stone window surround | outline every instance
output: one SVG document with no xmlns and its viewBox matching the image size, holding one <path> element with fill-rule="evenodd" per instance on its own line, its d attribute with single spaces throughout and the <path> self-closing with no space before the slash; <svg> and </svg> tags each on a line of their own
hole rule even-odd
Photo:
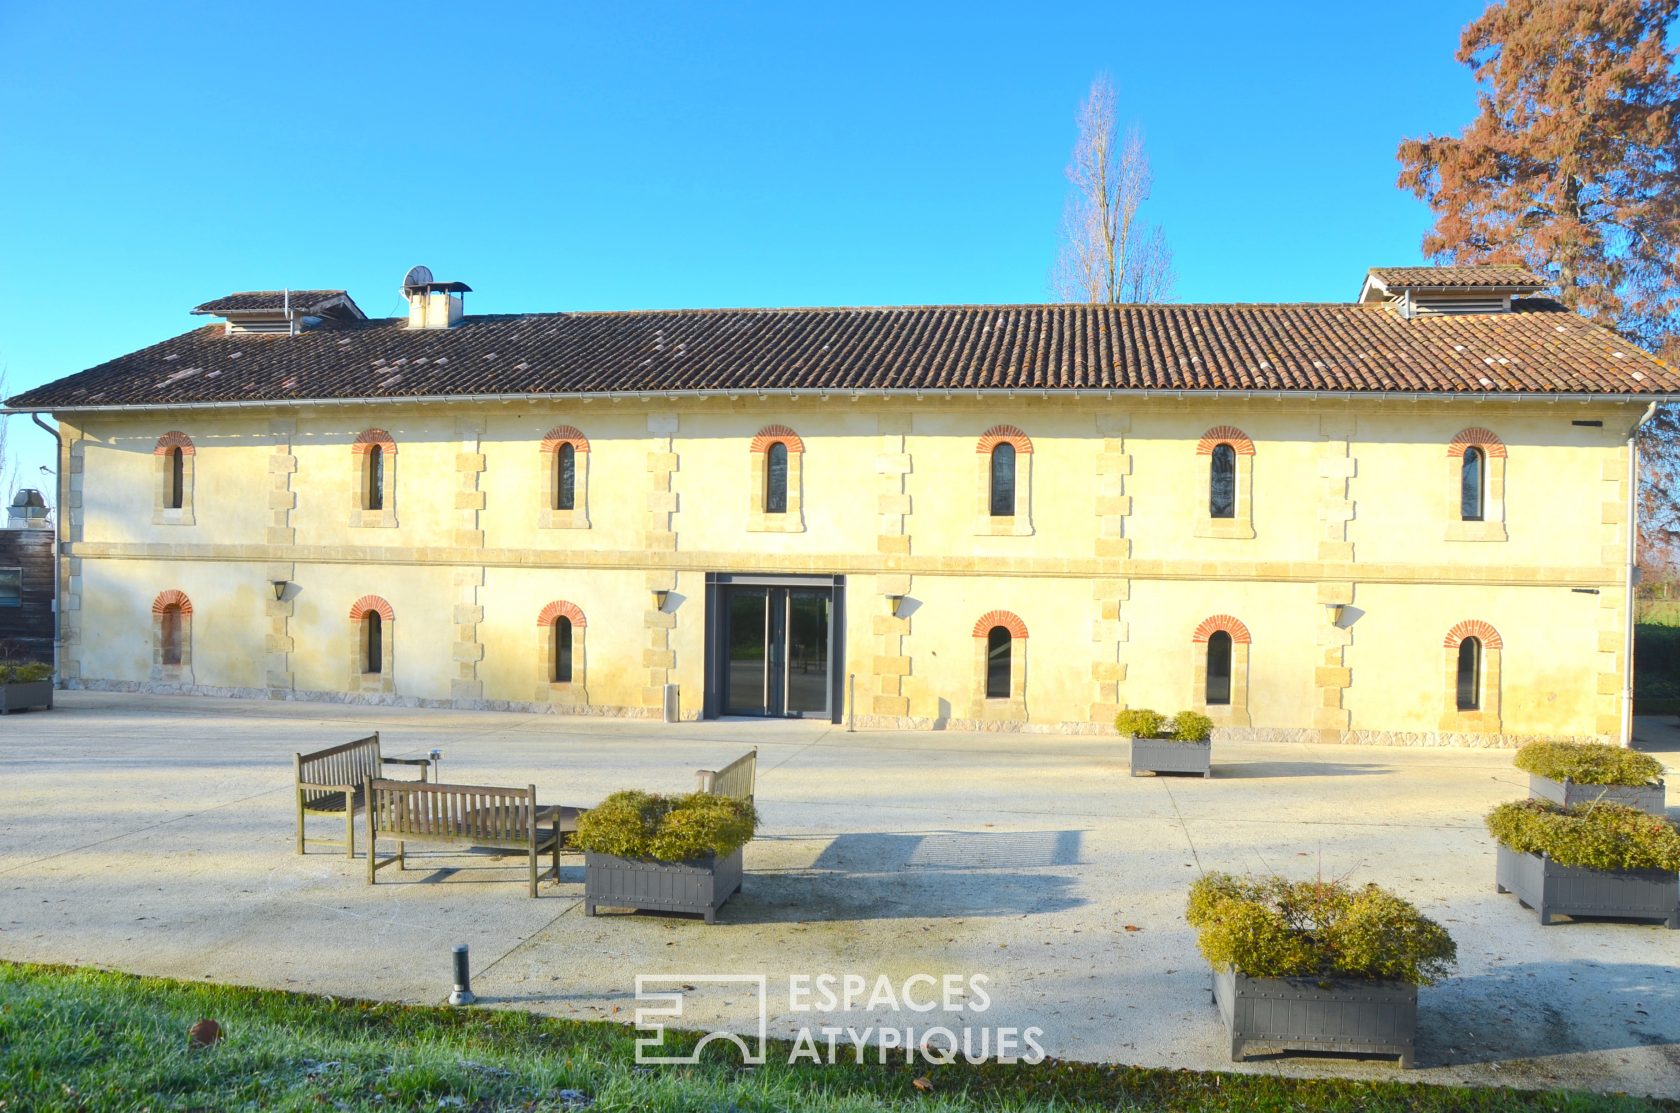
<svg viewBox="0 0 1680 1113">
<path fill-rule="evenodd" d="M 1251 727 L 1249 707 L 1249 672 L 1251 635 L 1245 624 L 1230 614 L 1215 614 L 1202 621 L 1192 634 L 1193 665 L 1190 704 L 1192 709 L 1211 718 L 1216 727 Z M 1208 673 L 1207 643 L 1215 632 L 1224 632 L 1230 635 L 1232 641 L 1230 689 L 1230 703 L 1210 706 L 1206 701 Z"/>
<path fill-rule="evenodd" d="M 804 447 L 802 438 L 790 427 L 779 423 L 762 427 L 752 440 L 750 447 L 751 473 L 751 503 L 747 532 L 801 533 L 805 530 L 802 509 L 802 462 Z M 787 508 L 785 513 L 769 513 L 766 509 L 769 449 L 775 443 L 782 443 L 787 449 Z"/>
<path fill-rule="evenodd" d="M 153 523 L 161 525 L 195 525 L 193 503 L 196 449 L 190 438 L 184 432 L 170 431 L 159 438 L 154 448 L 155 470 Z M 182 466 L 182 505 L 178 508 L 168 507 L 171 483 L 172 451 L 180 449 Z"/>
<path fill-rule="evenodd" d="M 554 600 L 543 607 L 536 619 L 538 644 L 535 656 L 539 668 L 535 700 L 558 707 L 588 707 L 589 701 L 586 686 L 586 640 L 587 620 L 583 611 L 570 601 Z M 572 679 L 568 682 L 553 682 L 556 657 L 553 628 L 560 617 L 570 619 L 572 634 Z"/>
<path fill-rule="evenodd" d="M 185 593 L 177 589 L 167 589 L 156 596 L 151 606 L 152 622 L 152 658 L 151 679 L 155 682 L 175 685 L 190 686 L 194 683 L 192 668 L 192 626 L 193 604 Z M 178 610 L 180 617 L 180 664 L 167 666 L 163 661 L 164 640 L 163 635 L 164 617 L 172 609 Z"/>
<path fill-rule="evenodd" d="M 978 720 L 1000 722 L 1026 722 L 1028 717 L 1025 696 L 1027 626 L 1018 616 L 1009 611 L 993 610 L 980 617 L 973 627 L 973 692 L 971 717 Z M 1005 627 L 1011 634 L 1010 659 L 1010 696 L 1006 699 L 985 697 L 988 669 L 989 635 L 992 628 Z"/>
<path fill-rule="evenodd" d="M 1498 542 L 1509 539 L 1505 523 L 1505 491 L 1507 448 L 1495 433 L 1483 427 L 1469 427 L 1457 433 L 1447 447 L 1446 480 L 1443 487 L 1447 495 L 1445 541 Z M 1462 471 L 1464 454 L 1469 447 L 1481 448 L 1484 460 L 1482 521 L 1466 521 L 1462 519 Z"/>
<path fill-rule="evenodd" d="M 589 529 L 588 505 L 590 442 L 580 430 L 568 423 L 555 426 L 546 433 L 540 447 L 541 463 L 545 480 L 535 486 L 543 497 L 539 512 L 539 529 Z M 558 509 L 559 477 L 557 462 L 559 450 L 563 444 L 570 444 L 574 450 L 574 496 L 572 509 Z"/>
<path fill-rule="evenodd" d="M 355 486 L 351 494 L 350 526 L 365 528 L 393 528 L 397 526 L 395 491 L 396 487 L 397 444 L 389 433 L 381 428 L 370 428 L 357 435 L 351 446 L 355 464 Z M 381 447 L 383 456 L 382 495 L 382 509 L 374 510 L 367 509 L 365 497 L 370 481 L 369 471 L 372 447 L 376 444 Z"/>
<path fill-rule="evenodd" d="M 977 520 L 974 532 L 975 536 L 1031 536 L 1034 532 L 1031 516 L 1031 507 L 1033 445 L 1029 437 L 1016 425 L 1000 424 L 987 429 L 976 441 Z M 995 516 L 991 514 L 991 471 L 993 450 L 1001 443 L 1009 443 L 1015 450 L 1015 513 L 1010 516 Z"/>
<path fill-rule="evenodd" d="M 393 694 L 395 690 L 394 679 L 394 641 L 395 617 L 393 608 L 384 598 L 374 595 L 364 595 L 351 605 L 348 614 L 352 629 L 349 663 L 350 691 L 365 694 Z M 367 655 L 367 624 L 364 619 L 371 611 L 379 614 L 381 621 L 381 671 L 375 674 L 364 671 Z"/>
<path fill-rule="evenodd" d="M 1254 442 L 1241 430 L 1229 424 L 1208 429 L 1197 443 L 1196 454 L 1207 459 L 1203 481 L 1197 493 L 1198 503 L 1195 536 L 1216 538 L 1251 539 L 1255 537 L 1252 514 Z M 1213 449 L 1220 444 L 1229 444 L 1235 452 L 1235 512 L 1232 518 L 1213 518 L 1210 512 L 1209 497 L 1211 489 Z"/>
<path fill-rule="evenodd" d="M 1459 622 L 1448 631 L 1443 641 L 1444 683 L 1444 699 L 1440 730 L 1461 733 L 1499 733 L 1501 729 L 1501 672 L 1502 638 L 1496 629 L 1486 621 L 1472 619 Z M 1479 708 L 1472 710 L 1460 710 L 1457 705 L 1457 678 L 1459 646 L 1469 637 L 1479 638 L 1481 645 Z"/>
</svg>

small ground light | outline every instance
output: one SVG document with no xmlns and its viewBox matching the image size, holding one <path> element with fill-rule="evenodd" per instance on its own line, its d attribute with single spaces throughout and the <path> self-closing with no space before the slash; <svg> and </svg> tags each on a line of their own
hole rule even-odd
<svg viewBox="0 0 1680 1113">
<path fill-rule="evenodd" d="M 433 748 L 429 753 L 429 759 L 431 763 L 431 768 L 435 778 L 441 783 L 441 778 L 439 772 L 442 756 L 442 751 L 438 748 Z M 422 773 L 426 771 L 423 768 Z"/>
<path fill-rule="evenodd" d="M 457 944 L 453 949 L 454 987 L 447 1000 L 450 1005 L 461 1006 L 472 1004 L 477 1000 L 470 987 L 469 949 L 467 944 Z"/>
</svg>

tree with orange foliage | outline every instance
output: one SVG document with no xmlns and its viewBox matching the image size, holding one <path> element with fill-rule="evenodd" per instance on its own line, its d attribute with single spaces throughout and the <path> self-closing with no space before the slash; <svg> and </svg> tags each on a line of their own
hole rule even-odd
<svg viewBox="0 0 1680 1113">
<path fill-rule="evenodd" d="M 1559 300 L 1672 362 L 1680 360 L 1680 76 L 1665 38 L 1674 25 L 1680 0 L 1497 0 L 1463 30 L 1456 58 L 1471 68 L 1480 86 L 1478 116 L 1458 135 L 1405 140 L 1399 147 L 1400 184 L 1428 203 L 1436 218 L 1422 245 L 1429 257 L 1448 262 L 1521 262 L 1549 280 Z M 1680 532 L 1680 412 L 1666 405 L 1641 434 L 1647 467 L 1641 490 L 1645 550 L 1665 563 Z"/>
</svg>

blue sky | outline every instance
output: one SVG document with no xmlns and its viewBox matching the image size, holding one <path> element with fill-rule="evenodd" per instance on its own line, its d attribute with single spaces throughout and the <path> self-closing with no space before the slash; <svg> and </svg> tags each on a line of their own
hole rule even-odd
<svg viewBox="0 0 1680 1113">
<path fill-rule="evenodd" d="M 700 306 L 1046 301 L 1078 105 L 1098 71 L 1113 75 L 1123 116 L 1142 127 L 1156 176 L 1151 218 L 1163 225 L 1175 255 L 1177 301 L 1351 300 L 1367 266 L 1417 261 L 1428 211 L 1395 187 L 1395 145 L 1408 135 L 1459 130 L 1475 111 L 1472 79 L 1452 58 L 1461 28 L 1484 4 L 1433 0 L 1398 18 L 1381 4 L 748 5 L 416 3 L 274 8 L 255 4 L 0 2 L 0 212 L 0 366 L 13 393 L 193 327 L 192 305 L 237 289 L 346 287 L 370 316 L 396 313 L 401 274 L 416 262 L 473 285 L 469 313 Z M 10 450 L 27 486 L 51 460 L 49 439 L 14 416 Z"/>
</svg>

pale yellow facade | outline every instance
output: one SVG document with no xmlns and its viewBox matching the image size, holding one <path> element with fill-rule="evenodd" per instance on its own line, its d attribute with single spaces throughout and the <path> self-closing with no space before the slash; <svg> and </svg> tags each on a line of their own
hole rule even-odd
<svg viewBox="0 0 1680 1113">
<path fill-rule="evenodd" d="M 1625 738 L 1629 569 L 1629 434 L 1645 407 L 1629 403 L 1018 394 L 783 396 L 182 409 L 174 412 L 61 413 L 66 494 L 62 676 L 68 685 L 658 717 L 671 684 L 684 720 L 716 712 L 710 577 L 819 577 L 834 585 L 835 675 L 826 716 L 868 726 L 1107 730 L 1121 707 L 1207 708 L 1225 736 L 1433 744 L 1510 745 L 1532 737 Z M 1456 439 L 1468 429 L 1489 433 L 1488 514 L 1468 534 L 1460 520 Z M 1467 622 L 1484 631 L 1481 708 L 1469 715 L 1454 708 L 1448 641 Z M 1018 445 L 1015 514 L 994 518 L 986 503 L 987 432 Z M 1252 446 L 1238 457 L 1236 515 L 1209 519 L 1209 440 Z M 1206 629 L 1236 631 L 1231 703 L 1206 707 Z M 167 591 L 191 600 L 182 665 L 164 664 L 154 603 Z M 556 684 L 539 617 L 553 603 L 573 607 L 571 680 Z M 994 611 L 1010 617 L 1009 696 L 986 696 L 986 643 Z M 763 435 L 790 447 L 788 510 L 765 512 Z M 575 506 L 554 510 L 552 432 L 569 428 L 577 450 Z M 388 669 L 369 677 L 362 614 L 383 604 Z M 168 507 L 167 450 L 173 432 L 191 447 L 182 508 Z M 367 510 L 368 445 L 383 444 L 384 507 Z"/>
</svg>

